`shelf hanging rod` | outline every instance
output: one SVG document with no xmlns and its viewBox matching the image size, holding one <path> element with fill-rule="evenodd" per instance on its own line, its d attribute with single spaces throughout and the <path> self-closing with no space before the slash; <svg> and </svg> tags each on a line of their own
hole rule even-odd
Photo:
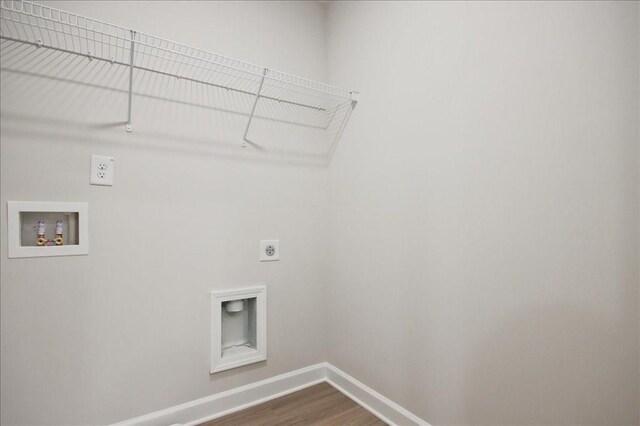
<svg viewBox="0 0 640 426">
<path fill-rule="evenodd" d="M 242 147 L 246 147 L 248 142 L 250 142 L 247 137 L 249 130 L 260 96 L 261 91 L 263 86 L 267 71 L 267 67 L 263 71 L 262 78 L 260 82 L 254 102 L 252 108 L 251 112 L 244 134 L 242 143 Z"/>
<path fill-rule="evenodd" d="M 126 127 L 126 132 L 132 132 L 132 105 L 133 83 L 134 55 L 135 47 L 135 31 L 131 30 L 130 56 L 129 73 L 128 103 L 128 117 Z"/>
<path fill-rule="evenodd" d="M 209 86 L 233 91 L 239 93 L 256 97 L 256 93 L 251 92 L 201 80 L 199 80 L 149 68 L 134 65 L 131 67 L 131 63 L 127 63 L 110 59 L 98 57 L 93 54 L 86 53 L 81 53 L 67 49 L 46 45 L 39 41 L 35 42 L 15 38 L 3 35 L 0 35 L 0 39 L 17 42 L 61 52 L 80 56 L 123 66 L 129 67 L 137 70 L 146 71 L 158 74 Z M 327 108 L 318 107 L 316 106 L 283 99 L 260 94 L 259 98 L 280 102 L 286 104 L 307 108 L 323 112 L 327 112 Z"/>
</svg>

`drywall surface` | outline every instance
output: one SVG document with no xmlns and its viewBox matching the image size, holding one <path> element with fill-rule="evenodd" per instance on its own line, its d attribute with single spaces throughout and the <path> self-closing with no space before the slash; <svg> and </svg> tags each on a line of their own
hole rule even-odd
<svg viewBox="0 0 640 426">
<path fill-rule="evenodd" d="M 213 93 L 169 77 L 136 74 L 132 134 L 125 133 L 128 69 L 40 49 L 34 53 L 3 42 L 1 87 L 1 319 L 1 424 L 102 424 L 130 418 L 326 360 L 324 325 L 324 266 L 317 255 L 323 251 L 327 180 L 326 170 L 275 156 L 242 156 L 240 144 L 247 116 L 220 113 L 207 107 Z M 51 5 L 312 79 L 325 80 L 324 6 L 315 3 L 203 2 L 47 2 Z M 262 282 L 268 285 L 268 361 L 209 376 L 209 290 Z M 6 259 L 6 204 L 8 200 L 89 201 L 90 249 L 89 256 L 56 258 Z M 115 156 L 115 187 L 89 185 L 90 154 Z M 258 263 L 259 239 L 280 239 L 281 262 Z"/>
<path fill-rule="evenodd" d="M 330 362 L 435 425 L 557 424 L 638 425 L 639 180 L 638 2 L 455 2 L 403 3 L 333 2 L 329 7 L 327 29 L 330 79 L 363 92 L 330 168 L 330 202 L 332 241 L 329 284 Z"/>
</svg>

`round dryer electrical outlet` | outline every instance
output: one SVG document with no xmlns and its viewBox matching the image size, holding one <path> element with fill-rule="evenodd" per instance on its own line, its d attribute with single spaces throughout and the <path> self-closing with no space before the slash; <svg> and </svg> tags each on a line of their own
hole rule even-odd
<svg viewBox="0 0 640 426">
<path fill-rule="evenodd" d="M 260 262 L 271 261 L 275 261 L 279 260 L 279 240 L 260 240 Z"/>
</svg>

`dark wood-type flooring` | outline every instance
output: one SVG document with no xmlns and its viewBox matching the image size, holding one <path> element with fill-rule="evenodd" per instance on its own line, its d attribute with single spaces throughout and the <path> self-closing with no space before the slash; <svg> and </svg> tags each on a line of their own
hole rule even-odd
<svg viewBox="0 0 640 426">
<path fill-rule="evenodd" d="M 334 425 L 367 426 L 372 425 L 381 426 L 386 424 L 326 382 L 299 391 L 202 424 L 201 426 L 264 426 L 287 425 Z"/>
</svg>

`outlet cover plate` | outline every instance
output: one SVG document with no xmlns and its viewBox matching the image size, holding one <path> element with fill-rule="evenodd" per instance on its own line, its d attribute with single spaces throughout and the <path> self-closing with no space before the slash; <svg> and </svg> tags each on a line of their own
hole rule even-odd
<svg viewBox="0 0 640 426">
<path fill-rule="evenodd" d="M 115 161 L 114 157 L 97 155 L 91 155 L 91 166 L 90 185 L 113 186 L 114 180 L 114 167 Z"/>
<path fill-rule="evenodd" d="M 260 240 L 260 262 L 279 261 L 279 240 Z"/>
</svg>

